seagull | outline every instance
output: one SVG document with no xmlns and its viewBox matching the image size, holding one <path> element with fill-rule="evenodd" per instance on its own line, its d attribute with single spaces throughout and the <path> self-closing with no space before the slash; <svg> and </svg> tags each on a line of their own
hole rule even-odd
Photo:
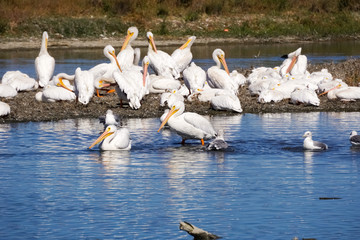
<svg viewBox="0 0 360 240">
<path fill-rule="evenodd" d="M 303 147 L 305 150 L 324 150 L 328 149 L 328 146 L 324 143 L 312 140 L 312 133 L 310 131 L 306 131 L 303 136 L 304 140 Z"/>
<path fill-rule="evenodd" d="M 350 141 L 353 146 L 360 146 L 360 136 L 359 134 L 358 136 L 356 131 L 352 131 L 349 138 Z"/>
<path fill-rule="evenodd" d="M 228 148 L 228 144 L 227 143 L 224 139 L 224 132 L 221 128 L 220 130 L 218 130 L 216 138 L 212 141 L 206 146 L 206 150 L 223 150 Z"/>
<path fill-rule="evenodd" d="M 110 125 L 120 126 L 120 117 L 118 115 L 114 115 L 112 110 L 110 109 L 108 109 L 105 116 L 100 116 L 99 119 L 100 123 L 103 123 L 105 128 Z"/>
</svg>

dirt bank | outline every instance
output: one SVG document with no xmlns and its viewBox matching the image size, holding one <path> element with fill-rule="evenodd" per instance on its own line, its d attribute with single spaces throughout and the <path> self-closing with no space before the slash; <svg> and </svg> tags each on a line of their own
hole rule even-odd
<svg viewBox="0 0 360 240">
<path fill-rule="evenodd" d="M 75 102 L 66 102 L 46 103 L 35 101 L 35 93 L 39 90 L 28 92 L 20 92 L 14 99 L 1 99 L 10 105 L 11 109 L 10 115 L 4 117 L 0 117 L 0 123 L 38 121 L 55 121 L 63 119 L 78 118 L 96 118 L 104 114 L 107 109 L 111 109 L 124 118 L 134 118 L 157 117 L 162 115 L 165 108 L 159 105 L 160 99 L 158 94 L 150 94 L 145 97 L 139 110 L 133 110 L 126 105 L 121 109 L 119 100 L 116 94 L 107 95 L 101 98 L 93 97 L 90 103 L 86 106 Z M 333 111 L 337 112 L 346 111 L 360 111 L 360 101 L 352 102 L 343 102 L 336 100 L 328 100 L 326 96 L 320 96 L 321 103 L 319 107 L 298 105 L 290 104 L 288 100 L 284 100 L 278 103 L 262 104 L 257 102 L 257 97 L 251 97 L 246 87 L 240 88 L 239 95 L 238 94 L 243 109 L 243 113 L 268 113 L 291 112 L 302 112 L 321 111 L 326 112 Z M 354 81 L 354 78 L 358 83 L 358 76 L 360 76 L 360 60 L 355 59 L 351 59 L 341 63 L 332 63 L 317 65 L 309 65 L 307 69 L 311 72 L 320 70 L 326 67 L 335 78 L 340 78 L 349 83 Z M 186 102 L 186 111 L 196 112 L 203 115 L 230 115 L 239 114 L 234 112 L 212 110 L 209 103 L 195 102 Z M 246 76 L 250 73 L 251 69 L 238 69 Z"/>
</svg>

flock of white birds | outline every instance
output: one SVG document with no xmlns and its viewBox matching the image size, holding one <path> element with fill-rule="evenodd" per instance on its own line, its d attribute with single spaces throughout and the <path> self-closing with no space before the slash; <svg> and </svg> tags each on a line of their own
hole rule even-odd
<svg viewBox="0 0 360 240">
<path fill-rule="evenodd" d="M 349 86 L 340 79 L 335 79 L 326 69 L 311 73 L 307 71 L 307 57 L 301 54 L 301 47 L 295 51 L 283 56 L 284 60 L 281 65 L 272 68 L 266 67 L 254 68 L 248 78 L 235 70 L 230 72 L 226 63 L 224 50 L 218 49 L 213 50 L 212 57 L 216 64 L 205 71 L 194 63 L 191 48 L 196 38 L 192 36 L 180 47 L 170 55 L 163 51 L 157 49 L 152 32 L 147 32 L 147 38 L 149 43 L 147 55 L 142 59 L 140 67 L 140 50 L 131 46 L 138 35 L 138 29 L 130 26 L 120 52 L 116 55 L 115 50 L 110 44 L 104 47 L 104 55 L 111 61 L 99 64 L 86 71 L 78 67 L 73 74 L 60 73 L 54 76 L 55 60 L 47 51 L 48 33 L 43 33 L 40 53 L 35 60 L 36 80 L 19 71 L 8 71 L 3 75 L 0 85 L 0 97 L 9 98 L 16 96 L 19 91 L 39 90 L 35 96 L 38 101 L 46 102 L 65 101 L 77 101 L 84 105 L 88 104 L 95 95 L 99 95 L 99 90 L 114 88 L 122 105 L 125 100 L 132 109 L 140 109 L 143 97 L 150 93 L 161 93 L 161 104 L 169 107 L 161 118 L 162 123 L 159 131 L 166 125 L 179 134 L 185 143 L 185 139 L 200 139 L 203 145 L 205 141 L 223 135 L 217 134 L 207 119 L 196 113 L 185 112 L 185 101 L 199 101 L 210 102 L 212 107 L 216 110 L 223 110 L 239 112 L 243 111 L 237 94 L 240 87 L 246 86 L 252 95 L 258 96 L 258 103 L 278 102 L 288 98 L 292 103 L 319 106 L 320 102 L 319 95 L 326 94 L 329 99 L 339 99 L 345 101 L 352 101 L 360 98 L 360 87 Z M 118 147 L 115 143 L 116 133 L 120 133 L 115 124 L 107 124 L 105 132 L 94 145 L 101 142 L 101 149 L 131 149 L 130 137 L 127 131 L 121 133 L 127 138 L 126 145 L 122 142 Z M 10 105 L 0 101 L 0 117 L 10 114 Z M 105 143 L 104 139 L 112 135 L 112 140 Z M 153 69 L 154 74 L 149 74 L 148 66 Z M 306 139 L 311 139 L 311 132 Z"/>
</svg>

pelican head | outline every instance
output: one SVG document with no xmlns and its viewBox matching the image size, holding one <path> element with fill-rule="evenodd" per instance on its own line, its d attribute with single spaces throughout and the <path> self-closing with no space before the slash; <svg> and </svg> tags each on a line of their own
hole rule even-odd
<svg viewBox="0 0 360 240">
<path fill-rule="evenodd" d="M 127 46 L 129 42 L 131 42 L 136 39 L 138 35 L 138 31 L 137 27 L 133 27 L 135 26 L 128 28 L 127 33 L 127 35 L 120 51 L 124 50 Z"/>
<path fill-rule="evenodd" d="M 119 63 L 117 58 L 115 54 L 115 50 L 112 45 L 108 45 L 106 46 L 105 47 L 103 51 L 105 56 L 113 63 L 115 60 L 115 62 L 121 72 L 122 70 Z"/>
<path fill-rule="evenodd" d="M 187 41 L 180 47 L 180 49 L 184 49 L 188 47 L 191 48 L 191 47 L 194 42 L 196 38 L 195 36 L 190 36 L 192 37 L 189 37 Z"/>
<path fill-rule="evenodd" d="M 147 32 L 147 37 L 149 42 L 149 46 L 151 47 L 153 51 L 157 53 L 156 44 L 155 46 L 154 38 L 152 32 Z"/>
<path fill-rule="evenodd" d="M 103 140 L 111 135 L 116 132 L 117 129 L 115 125 L 109 125 L 101 135 L 93 142 L 89 148 L 90 149 L 100 142 L 103 141 Z"/>
<path fill-rule="evenodd" d="M 220 63 L 222 64 L 224 68 L 228 75 L 229 73 L 229 72 L 225 59 L 225 54 L 223 50 L 219 49 L 215 49 L 213 52 L 212 56 L 214 61 L 216 62 L 218 67 L 220 68 Z"/>
<path fill-rule="evenodd" d="M 170 118 L 171 117 L 175 114 L 180 110 L 180 115 L 181 113 L 184 109 L 184 103 L 181 101 L 176 101 L 176 102 L 172 104 L 171 108 L 167 115 L 164 119 L 161 125 L 158 130 L 159 133 L 160 131 L 164 126 Z"/>
</svg>

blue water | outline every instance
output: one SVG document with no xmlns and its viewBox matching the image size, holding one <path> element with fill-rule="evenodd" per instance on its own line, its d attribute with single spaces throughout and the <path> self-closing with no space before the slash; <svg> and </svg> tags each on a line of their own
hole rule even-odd
<svg viewBox="0 0 360 240">
<path fill-rule="evenodd" d="M 91 150 L 86 149 L 99 135 L 103 128 L 97 119 L 79 119 L 54 122 L 0 124 L 0 239 L 193 239 L 185 232 L 179 230 L 179 221 L 186 221 L 226 239 L 290 239 L 294 237 L 324 239 L 356 239 L 360 234 L 360 174 L 359 169 L 360 149 L 352 148 L 348 139 L 351 130 L 358 130 L 360 113 L 283 113 L 279 114 L 246 114 L 228 117 L 215 117 L 209 118 L 216 129 L 224 128 L 225 137 L 230 146 L 226 152 L 208 152 L 202 148 L 199 141 L 190 141 L 185 146 L 180 145 L 181 138 L 167 130 L 157 133 L 160 123 L 158 119 L 125 119 L 123 123 L 130 130 L 133 141 L 133 149 L 124 152 L 108 151 L 102 152 L 96 147 Z M 302 150 L 302 135 L 307 130 L 312 130 L 314 139 L 329 144 L 329 150 L 322 152 L 307 152 Z M 341 198 L 334 200 L 319 200 L 332 197 Z"/>
</svg>

